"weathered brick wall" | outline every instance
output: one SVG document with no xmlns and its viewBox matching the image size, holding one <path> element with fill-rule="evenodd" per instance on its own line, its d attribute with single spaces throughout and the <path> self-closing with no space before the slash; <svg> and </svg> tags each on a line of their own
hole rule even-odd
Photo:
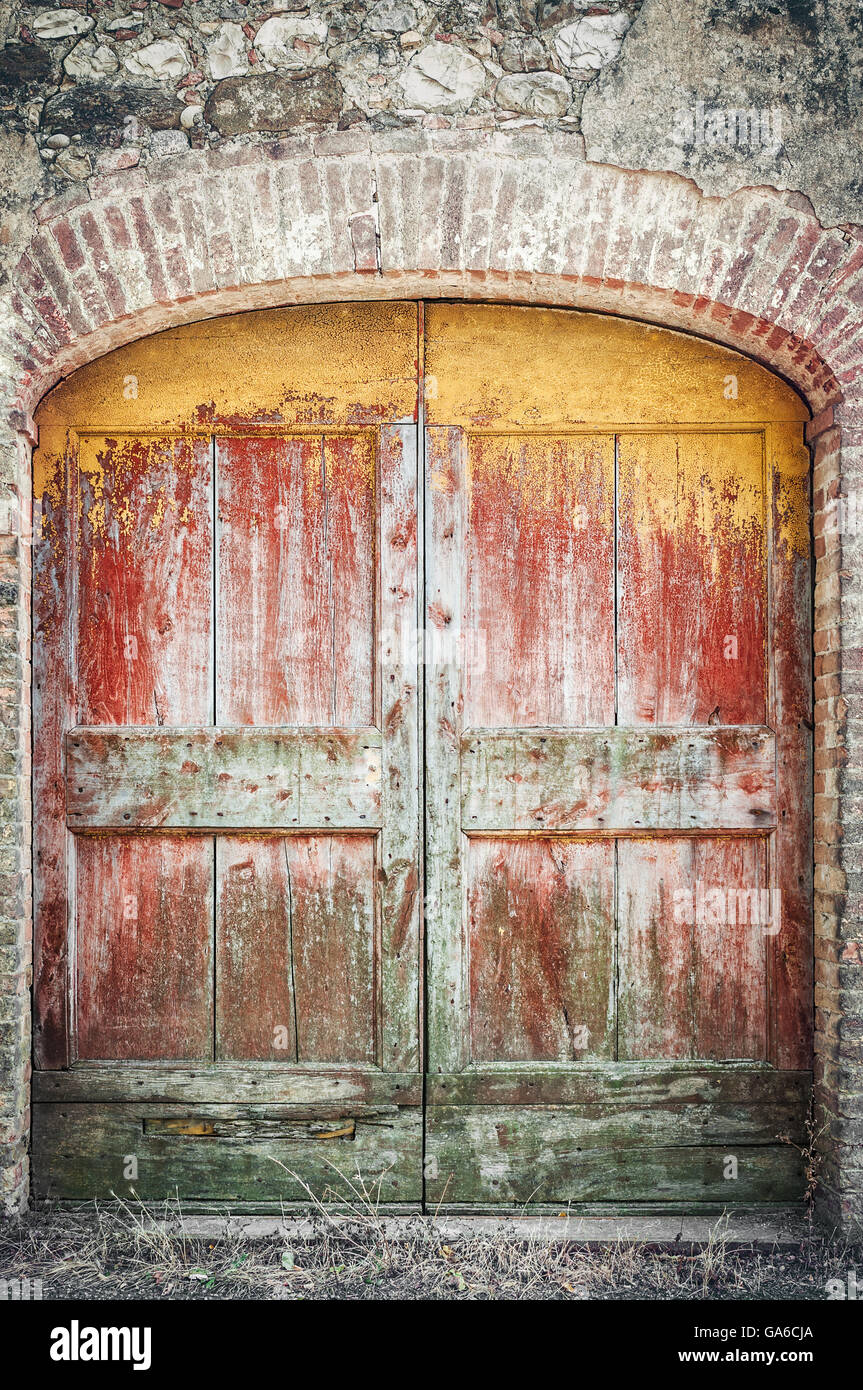
<svg viewBox="0 0 863 1390">
<path fill-rule="evenodd" d="M 15 484 L 14 492 L 7 491 L 0 509 L 0 1035 L 0 1210 L 17 1211 L 26 1197 L 28 1174 L 30 1047 L 31 927 L 30 778 L 30 679 L 29 656 L 30 612 L 29 526 L 12 499 L 28 495 L 29 450 L 32 440 L 8 428 L 0 439 L 4 480 L 11 476 Z"/>
<path fill-rule="evenodd" d="M 10 1211 L 27 1199 L 30 923 L 29 740 L 29 419 L 41 395 L 59 376 L 122 342 L 179 322 L 260 305 L 379 296 L 444 294 L 586 307 L 685 328 L 748 352 L 798 385 L 813 409 L 816 699 L 816 1078 L 827 1155 L 821 1178 L 825 1209 L 833 1220 L 863 1219 L 863 926 L 863 813 L 857 684 L 863 677 L 857 533 L 835 504 L 863 484 L 861 142 L 852 96 L 862 57 L 858 7 L 847 0 L 784 8 L 770 0 L 660 0 L 592 6 L 575 1 L 495 0 L 455 4 L 368 0 L 307 5 L 201 0 L 79 0 L 67 6 L 13 3 L 7 7 L 0 60 L 0 296 L 0 780 L 0 1197 Z M 774 105 L 789 118 L 783 144 L 676 139 L 676 110 L 699 120 L 698 102 L 721 111 Z"/>
</svg>

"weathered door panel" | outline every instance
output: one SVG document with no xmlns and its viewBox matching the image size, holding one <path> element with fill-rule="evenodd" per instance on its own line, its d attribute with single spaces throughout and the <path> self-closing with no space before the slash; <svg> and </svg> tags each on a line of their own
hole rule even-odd
<svg viewBox="0 0 863 1390">
<path fill-rule="evenodd" d="M 512 840 L 499 837 L 470 836 L 465 853 L 469 973 L 470 1057 L 472 1063 L 534 1061 L 564 1062 L 614 1056 L 614 846 L 612 841 L 535 838 Z M 518 929 L 524 921 L 532 924 L 529 933 Z"/>
<path fill-rule="evenodd" d="M 374 715 L 375 521 L 375 436 L 368 432 L 353 436 L 252 437 L 219 439 L 216 444 L 218 491 L 218 585 L 217 715 L 219 723 L 354 727 L 372 724 Z"/>
<path fill-rule="evenodd" d="M 375 836 L 317 834 L 274 838 L 220 837 L 217 846 L 216 980 L 217 1058 L 375 1063 L 377 1055 L 376 941 L 375 918 Z"/>
<path fill-rule="evenodd" d="M 549 1204 L 556 1212 L 569 1203 L 653 1206 L 668 1204 L 723 1209 L 728 1204 L 727 1155 L 733 1151 L 740 1176 L 735 1185 L 734 1204 L 788 1204 L 800 1201 L 802 1178 L 800 1156 L 789 1143 L 779 1147 L 774 1140 L 792 1124 L 795 1143 L 803 1137 L 799 1111 L 743 1106 L 726 1117 L 713 1105 L 700 1114 L 694 1107 L 642 1110 L 636 1106 L 603 1112 L 602 1106 L 556 1108 L 515 1104 L 507 1106 L 431 1107 L 428 1121 L 427 1165 L 447 1175 L 431 1184 L 440 1201 L 471 1206 Z"/>
<path fill-rule="evenodd" d="M 76 725 L 168 728 L 212 719 L 212 467 L 208 441 L 197 438 L 81 434 L 77 442 L 77 485 L 74 490 L 72 608 L 70 628 Z M 198 1058 L 212 1055 L 212 895 L 214 848 L 212 838 L 129 837 L 106 832 L 96 837 L 82 836 L 74 848 L 73 925 L 77 966 L 70 1013 L 70 1052 L 79 1059 L 110 1057 L 119 1059 Z M 127 811 L 114 828 L 122 831 L 132 822 Z"/>
<path fill-rule="evenodd" d="M 775 380 L 733 354 L 662 331 L 551 311 L 440 305 L 426 310 L 427 616 L 434 643 L 426 694 L 429 1050 L 427 1198 L 434 1203 L 787 1201 L 802 1193 L 799 1157 L 781 1136 L 801 1131 L 811 1034 L 808 780 L 810 775 L 808 609 L 800 402 Z M 717 1101 L 739 1066 L 753 1100 L 731 1112 Z M 612 1111 L 605 1113 L 587 1068 L 606 1067 Z M 782 1067 L 803 1084 L 786 1112 L 773 1097 L 785 1084 Z M 740 1177 L 731 1185 L 722 1160 L 732 1150 Z M 709 1098 L 697 1113 L 692 1093 Z"/>
<path fill-rule="evenodd" d="M 766 719 L 767 673 L 766 652 L 767 568 L 763 433 L 698 433 L 622 434 L 618 436 L 618 722 L 623 725 L 763 725 Z"/>
<path fill-rule="evenodd" d="M 77 446 L 77 491 L 73 627 L 70 635 L 76 663 L 77 723 L 82 725 L 171 726 L 212 720 L 212 464 L 207 438 L 116 436 L 80 435 Z"/>
<path fill-rule="evenodd" d="M 472 645 L 463 652 L 465 682 L 463 719 L 467 728 L 610 724 L 614 713 L 614 631 L 613 534 L 614 450 L 612 437 L 562 437 L 504 435 L 473 435 L 467 442 L 467 476 L 464 481 L 469 512 L 464 537 L 464 631 Z"/>
<path fill-rule="evenodd" d="M 325 1196 L 328 1202 L 356 1207 L 356 1173 L 368 1181 L 371 1201 L 416 1210 L 418 1157 L 422 1140 L 422 1110 L 418 1105 L 399 1107 L 393 1104 L 361 1107 L 357 1102 L 295 1105 L 137 1103 L 88 1103 L 38 1104 L 34 1117 L 34 1144 L 40 1160 L 36 1175 L 36 1193 L 41 1199 L 71 1201 L 129 1199 L 131 1186 L 138 1201 L 162 1204 L 167 1195 L 184 1209 L 206 1206 L 216 1211 L 279 1210 L 283 1202 L 309 1205 L 308 1189 Z M 129 1155 L 136 1159 L 138 1178 L 130 1185 L 127 1176 Z"/>
<path fill-rule="evenodd" d="M 37 731 L 37 804 L 46 826 L 37 854 L 38 999 L 52 1032 L 41 1066 L 71 1066 L 80 1087 L 60 1116 L 49 1096 L 36 1127 L 37 1191 L 63 1198 L 100 1193 L 257 1202 L 298 1198 L 303 1190 L 287 1171 L 295 1159 L 303 1181 L 324 1190 L 331 1156 L 383 1181 L 385 1200 L 408 1204 L 421 1198 L 420 1035 L 419 839 L 417 681 L 416 307 L 371 305 L 233 319 L 233 361 L 216 324 L 182 333 L 186 371 L 173 379 L 172 337 L 133 347 L 86 370 L 45 402 L 41 447 L 48 484 L 36 650 L 37 682 L 60 687 L 51 726 Z M 266 1068 L 257 1097 L 293 1102 L 299 1085 L 305 1112 L 240 1117 L 237 1063 Z M 184 1103 L 191 1080 L 203 1076 L 216 1109 L 201 1129 L 174 1129 L 165 1102 Z M 146 407 L 136 386 L 127 409 L 134 428 L 84 428 L 113 419 L 110 383 L 152 381 L 154 363 L 165 367 Z M 114 1142 L 142 1158 L 138 1184 L 121 1181 L 109 1156 Z M 261 372 L 256 387 L 236 374 L 241 359 Z M 109 1110 L 100 1109 L 112 1067 L 118 1072 Z"/>
<path fill-rule="evenodd" d="M 158 1060 L 211 1057 L 213 1045 L 212 984 L 213 840 L 209 837 L 99 835 L 79 837 L 75 850 L 77 902 L 75 1044 L 77 1059 Z"/>
<path fill-rule="evenodd" d="M 654 1058 L 767 1059 L 767 931 L 780 924 L 777 898 L 770 893 L 766 839 L 747 836 L 708 838 L 623 839 L 617 845 L 619 977 L 618 1055 L 621 1060 Z"/>
</svg>

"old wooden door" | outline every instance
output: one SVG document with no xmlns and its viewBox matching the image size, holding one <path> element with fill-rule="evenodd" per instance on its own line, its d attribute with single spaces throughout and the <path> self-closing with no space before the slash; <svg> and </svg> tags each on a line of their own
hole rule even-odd
<svg viewBox="0 0 863 1390">
<path fill-rule="evenodd" d="M 391 1207 L 585 1203 L 722 1205 L 797 1200 L 811 1039 L 808 462 L 797 395 L 747 359 L 682 335 L 587 314 L 474 305 L 373 304 L 273 311 L 179 329 L 116 352 L 60 385 L 41 405 L 36 497 L 42 512 L 34 602 L 37 1008 L 33 1167 L 38 1196 L 122 1196 L 269 1207 L 358 1181 Z M 425 719 L 417 702 L 418 664 L 425 664 Z M 426 987 L 421 986 L 423 897 Z"/>
<path fill-rule="evenodd" d="M 35 587 L 36 1001 L 35 1173 L 37 1194 L 65 1198 L 117 1195 L 270 1206 L 362 1174 L 388 1204 L 414 1204 L 421 1195 L 416 624 L 416 305 L 394 304 L 256 313 L 170 332 L 107 356 L 56 389 L 40 408 L 36 498 L 43 510 Z"/>
<path fill-rule="evenodd" d="M 799 1144 L 810 1062 L 811 1019 L 809 546 L 804 408 L 794 393 L 747 360 L 681 335 L 594 316 L 531 309 L 438 305 L 426 310 L 427 622 L 442 641 L 427 681 L 428 1199 L 433 1204 L 608 1202 L 732 1204 L 800 1199 Z"/>
</svg>

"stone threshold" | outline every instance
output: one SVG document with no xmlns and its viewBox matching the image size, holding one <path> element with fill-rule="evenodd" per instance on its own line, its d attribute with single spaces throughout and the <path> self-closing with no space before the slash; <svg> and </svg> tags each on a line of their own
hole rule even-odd
<svg viewBox="0 0 863 1390">
<path fill-rule="evenodd" d="M 320 1235 L 323 1222 L 333 1231 L 374 1223 L 388 1240 L 415 1237 L 420 1225 L 445 1240 L 495 1236 L 508 1240 L 585 1244 L 630 1243 L 701 1245 L 712 1242 L 726 1245 L 791 1246 L 830 1236 L 830 1231 L 796 1211 L 784 1210 L 701 1215 L 662 1213 L 614 1215 L 553 1214 L 529 1215 L 464 1214 L 340 1215 L 331 1213 L 311 1219 L 306 1215 L 215 1215 L 197 1214 L 146 1220 L 146 1228 L 190 1237 L 260 1239 L 283 1235 L 292 1240 L 310 1240 Z"/>
</svg>

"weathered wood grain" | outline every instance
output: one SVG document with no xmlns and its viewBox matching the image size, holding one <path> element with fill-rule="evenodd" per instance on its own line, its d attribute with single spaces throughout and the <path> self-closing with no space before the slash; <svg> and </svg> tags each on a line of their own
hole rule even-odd
<svg viewBox="0 0 863 1390">
<path fill-rule="evenodd" d="M 217 723 L 234 724 L 363 727 L 373 722 L 374 571 L 375 481 L 374 438 L 370 433 L 356 436 L 238 437 L 216 440 L 218 504 Z"/>
<path fill-rule="evenodd" d="M 614 1201 L 686 1203 L 721 1202 L 731 1205 L 801 1201 L 805 1185 L 800 1154 L 780 1137 L 791 1128 L 791 1138 L 799 1134 L 799 1117 L 786 1107 L 708 1107 L 616 1109 L 608 1116 L 572 1107 L 428 1107 L 426 1149 L 427 1201 L 471 1204 Z M 736 1179 L 726 1178 L 728 1156 L 736 1158 Z"/>
<path fill-rule="evenodd" d="M 381 825 L 381 734 L 376 730 L 190 727 L 176 730 L 77 728 L 67 736 L 67 819 L 74 830 L 151 828 L 202 829 L 370 829 Z"/>
<path fill-rule="evenodd" d="M 422 1081 L 416 1073 L 387 1073 L 370 1066 L 337 1068 L 248 1061 L 233 1063 L 219 1062 L 205 1065 L 80 1063 L 68 1071 L 40 1072 L 34 1076 L 34 1099 L 45 1101 L 125 1102 L 132 1098 L 143 1103 L 270 1103 L 300 1105 L 349 1105 L 353 1114 L 363 1107 L 390 1104 L 416 1106 L 422 1103 Z"/>
<path fill-rule="evenodd" d="M 682 838 L 621 840 L 618 845 L 619 1058 L 767 1059 L 767 943 L 774 924 L 775 901 L 769 893 L 765 839 L 733 838 Z"/>
<path fill-rule="evenodd" d="M 618 717 L 621 724 L 756 725 L 765 723 L 767 683 L 766 652 L 766 567 L 763 432 L 751 433 L 620 435 L 618 441 L 618 548 L 619 570 L 618 643 Z"/>
<path fill-rule="evenodd" d="M 532 1062 L 514 1066 L 470 1067 L 456 1074 L 431 1074 L 426 1081 L 429 1105 L 565 1104 L 637 1106 L 749 1102 L 753 1104 L 792 1105 L 805 1110 L 812 1084 L 812 1072 L 777 1071 L 770 1065 L 735 1062 L 650 1061 L 583 1063 L 578 1066 Z M 79 1063 L 70 1071 L 35 1073 L 32 1086 L 35 1101 L 127 1101 L 133 1095 L 139 1102 L 234 1103 L 349 1104 L 354 1112 L 359 1106 L 389 1103 L 405 1106 L 422 1104 L 422 1080 L 414 1073 L 386 1073 L 371 1067 L 324 1068 L 248 1061 L 240 1064 Z"/>
<path fill-rule="evenodd" d="M 637 1109 L 656 1105 L 735 1104 L 740 1102 L 794 1107 L 802 1115 L 808 1102 L 812 1083 L 811 1072 L 781 1072 L 762 1064 L 726 1062 L 667 1062 L 652 1060 L 571 1065 L 534 1063 L 517 1066 L 472 1067 L 454 1075 L 430 1075 L 427 1084 L 427 1104 L 444 1106 L 541 1105 L 612 1105 Z"/>
<path fill-rule="evenodd" d="M 75 627 L 72 635 L 77 673 L 77 722 L 86 725 L 177 725 L 205 723 L 212 719 L 212 475 L 209 442 L 206 438 L 137 438 L 84 435 L 79 441 L 77 518 Z"/>
<path fill-rule="evenodd" d="M 421 628 L 418 540 L 418 470 L 417 430 L 414 424 L 385 427 L 380 434 L 380 616 L 378 644 L 382 734 L 381 833 L 379 848 L 381 941 L 380 988 L 381 1001 L 380 1062 L 385 1069 L 397 1072 L 422 1069 L 422 931 L 421 836 L 418 665 L 417 635 Z"/>
<path fill-rule="evenodd" d="M 285 1062 L 297 1061 L 297 1042 L 293 936 L 293 904 L 290 892 L 287 841 L 281 837 L 251 837 L 219 836 L 216 845 L 216 1059 L 280 1059 Z"/>
<path fill-rule="evenodd" d="M 609 841 L 470 839 L 466 862 L 471 1058 L 473 1062 L 536 1060 L 578 1061 L 599 1056 L 613 1057 L 615 1038 L 614 845 Z"/>
<path fill-rule="evenodd" d="M 82 837 L 77 843 L 77 1055 L 82 1058 L 156 1059 L 213 1057 L 212 994 L 213 839 L 152 836 L 98 837 Z"/>
<path fill-rule="evenodd" d="M 375 916 L 375 881 L 376 847 L 372 836 L 295 836 L 285 840 L 285 865 L 289 880 L 298 1060 L 346 1063 L 377 1060 L 378 1010 Z"/>
<path fill-rule="evenodd" d="M 463 667 L 465 723 L 475 726 L 607 725 L 614 723 L 614 437 L 475 435 L 469 438 L 465 544 L 462 558 L 465 609 Z"/>
<path fill-rule="evenodd" d="M 336 1062 L 373 1061 L 376 1056 L 375 848 L 371 837 L 302 835 L 285 838 L 220 836 L 217 842 L 216 1006 L 217 1057 Z"/>
<path fill-rule="evenodd" d="M 420 1202 L 422 1114 L 418 1107 L 355 1114 L 349 1107 L 335 1106 L 310 1113 L 307 1108 L 281 1107 L 104 1105 L 41 1103 L 34 1108 L 34 1142 L 40 1158 L 35 1185 L 36 1199 L 111 1199 L 182 1202 L 215 1200 L 229 1206 L 249 1200 L 268 1202 L 275 1211 L 283 1201 L 310 1201 L 304 1183 L 319 1197 L 329 1194 L 351 1199 L 350 1183 L 360 1174 L 370 1193 L 385 1203 Z M 154 1121 L 211 1121 L 216 1129 L 227 1127 L 228 1133 L 194 1136 L 154 1127 Z M 310 1132 L 311 1125 L 328 1121 L 334 1138 L 324 1139 Z M 137 1160 L 138 1178 L 126 1178 L 129 1155 Z"/>
<path fill-rule="evenodd" d="M 548 729 L 544 732 L 469 730 L 461 741 L 461 785 L 463 826 L 469 831 L 593 831 L 754 830 L 775 825 L 775 735 L 768 728 L 668 730 L 647 730 L 616 727 L 601 731 Z"/>
<path fill-rule="evenodd" d="M 466 506 L 467 442 L 460 429 L 437 428 L 426 430 L 426 641 L 433 654 L 425 667 L 426 884 L 427 1022 L 429 1068 L 433 1071 L 457 1071 L 469 1060 L 469 1006 L 465 941 L 463 859 L 464 841 L 460 821 L 460 750 L 463 727 L 463 695 L 460 659 L 464 628 L 463 580 L 462 576 Z"/>
<path fill-rule="evenodd" d="M 216 1114 L 203 1118 L 192 1114 L 183 1118 L 145 1117 L 143 1121 L 143 1134 L 148 1135 L 174 1135 L 192 1139 L 209 1138 L 251 1141 L 274 1139 L 293 1144 L 311 1141 L 327 1141 L 337 1139 L 355 1139 L 356 1122 L 353 1117 L 337 1116 L 328 1118 L 294 1115 L 289 1116 L 252 1113 L 237 1115 L 235 1111 L 229 1115 Z M 379 1118 L 367 1110 L 364 1115 L 364 1120 Z M 379 1114 L 390 1116 L 397 1113 L 394 1108 Z"/>
</svg>

